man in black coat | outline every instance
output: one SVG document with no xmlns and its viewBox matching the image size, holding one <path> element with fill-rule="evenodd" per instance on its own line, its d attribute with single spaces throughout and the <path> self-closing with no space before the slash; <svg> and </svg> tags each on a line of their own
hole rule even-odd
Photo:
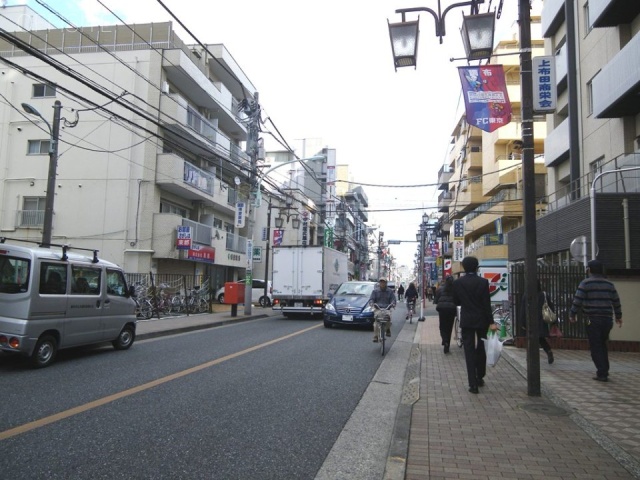
<svg viewBox="0 0 640 480">
<path fill-rule="evenodd" d="M 486 373 L 486 354 L 483 341 L 486 337 L 488 327 L 495 331 L 497 327 L 493 319 L 491 308 L 489 288 L 489 282 L 477 275 L 479 263 L 477 258 L 469 256 L 461 260 L 465 275 L 454 281 L 453 288 L 453 298 L 455 304 L 461 306 L 460 323 L 468 377 L 469 391 L 474 394 L 479 393 L 478 387 L 484 385 L 483 377 Z"/>
</svg>

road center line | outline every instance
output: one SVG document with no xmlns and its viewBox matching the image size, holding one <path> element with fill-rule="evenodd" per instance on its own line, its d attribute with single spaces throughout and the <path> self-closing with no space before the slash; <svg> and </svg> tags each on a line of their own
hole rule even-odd
<svg viewBox="0 0 640 480">
<path fill-rule="evenodd" d="M 19 435 L 93 409 L 163 384 L 197 372 L 260 349 L 302 334 L 322 326 L 322 322 L 320 324 L 292 333 L 246 349 L 175 373 L 138 386 L 113 394 L 93 401 L 58 413 L 53 415 L 0 432 L 0 441 Z"/>
</svg>

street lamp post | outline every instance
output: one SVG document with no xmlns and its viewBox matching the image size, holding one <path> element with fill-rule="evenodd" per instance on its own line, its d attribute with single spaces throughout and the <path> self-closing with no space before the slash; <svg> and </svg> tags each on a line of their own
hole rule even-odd
<svg viewBox="0 0 640 480">
<path fill-rule="evenodd" d="M 416 235 L 416 238 L 419 242 L 420 247 L 419 258 L 420 265 L 419 266 L 419 281 L 421 294 L 420 311 L 419 321 L 424 321 L 425 318 L 424 313 L 426 292 L 425 263 L 425 244 L 428 222 L 428 214 L 423 213 L 419 231 Z"/>
<path fill-rule="evenodd" d="M 530 0 L 519 0 L 520 51 L 521 103 L 523 153 L 523 215 L 526 241 L 525 248 L 525 286 L 527 329 L 527 372 L 528 394 L 532 396 L 540 396 L 539 334 L 537 318 L 537 278 L 536 263 L 537 249 L 535 203 L 535 187 L 532 72 Z M 485 0 L 472 0 L 451 5 L 441 13 L 440 0 L 438 0 L 438 12 L 423 7 L 395 10 L 403 16 L 403 23 L 389 25 L 395 67 L 417 66 L 418 22 L 404 22 L 405 12 L 426 11 L 432 14 L 436 22 L 436 35 L 440 37 L 441 44 L 444 33 L 444 18 L 447 12 L 455 7 L 470 6 L 472 16 L 464 16 L 463 39 L 468 61 L 491 57 L 492 53 L 492 45 L 487 53 L 486 45 L 488 37 L 485 29 L 489 23 L 490 18 L 478 18 L 477 26 L 467 22 L 474 17 L 478 17 L 478 6 Z M 493 33 L 491 33 L 491 44 L 493 41 Z"/>
<path fill-rule="evenodd" d="M 61 102 L 56 100 L 53 107 L 54 109 L 53 123 L 52 125 L 39 113 L 37 109 L 26 103 L 21 104 L 24 110 L 29 114 L 39 117 L 44 121 L 48 128 L 50 136 L 49 155 L 49 166 L 45 205 L 45 210 L 42 234 L 42 246 L 47 247 L 51 244 L 52 235 L 53 210 L 55 195 L 55 189 L 57 170 L 58 148 L 61 108 Z"/>
</svg>

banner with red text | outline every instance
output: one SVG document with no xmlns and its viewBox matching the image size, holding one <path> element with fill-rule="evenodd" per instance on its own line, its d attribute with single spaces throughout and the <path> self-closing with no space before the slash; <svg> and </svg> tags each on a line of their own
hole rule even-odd
<svg viewBox="0 0 640 480">
<path fill-rule="evenodd" d="M 486 65 L 479 66 L 458 67 L 465 102 L 467 123 L 484 131 L 491 132 L 510 123 L 512 112 L 505 81 L 503 65 Z"/>
</svg>

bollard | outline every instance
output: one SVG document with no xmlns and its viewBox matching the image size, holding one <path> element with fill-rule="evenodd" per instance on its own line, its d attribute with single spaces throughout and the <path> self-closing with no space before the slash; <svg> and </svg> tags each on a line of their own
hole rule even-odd
<svg viewBox="0 0 640 480">
<path fill-rule="evenodd" d="M 231 305 L 231 317 L 236 317 L 237 315 L 237 310 L 238 304 L 235 304 L 235 303 Z"/>
</svg>

